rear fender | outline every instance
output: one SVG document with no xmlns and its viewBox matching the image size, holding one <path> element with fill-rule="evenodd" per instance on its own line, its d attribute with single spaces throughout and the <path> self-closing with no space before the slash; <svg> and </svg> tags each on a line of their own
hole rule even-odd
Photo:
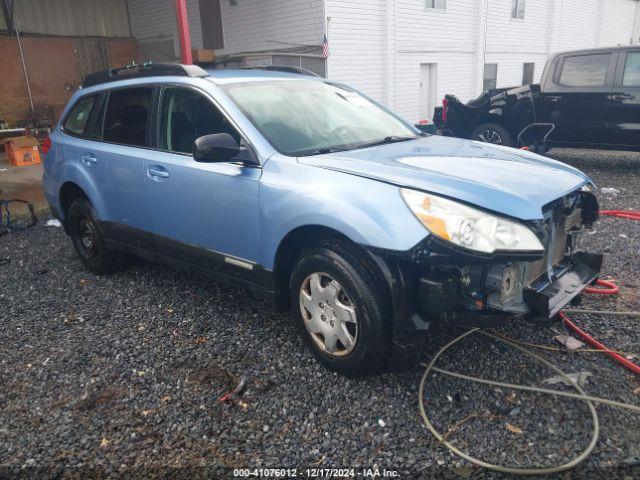
<svg viewBox="0 0 640 480">
<path fill-rule="evenodd" d="M 58 203 L 61 204 L 60 192 L 66 183 L 72 183 L 78 186 L 85 194 L 87 198 L 92 205 L 99 219 L 103 220 L 108 218 L 108 208 L 104 199 L 100 194 L 100 190 L 92 178 L 80 168 L 72 163 L 66 163 L 60 166 L 60 174 L 59 178 L 62 179 L 58 192 Z M 65 218 L 65 212 L 61 209 L 60 213 L 63 221 Z"/>
</svg>

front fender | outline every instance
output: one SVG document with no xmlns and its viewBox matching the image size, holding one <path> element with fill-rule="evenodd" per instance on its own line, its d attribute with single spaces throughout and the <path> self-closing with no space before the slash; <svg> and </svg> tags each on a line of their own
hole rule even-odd
<svg viewBox="0 0 640 480">
<path fill-rule="evenodd" d="M 428 233 L 403 202 L 398 186 L 341 172 L 299 164 L 293 159 L 271 159 L 264 167 L 260 189 L 261 233 L 261 262 L 267 270 L 273 270 L 277 248 L 287 234 L 297 228 L 309 225 L 323 226 L 338 231 L 353 241 L 364 246 L 392 250 L 405 251 L 410 249 L 426 237 Z"/>
</svg>

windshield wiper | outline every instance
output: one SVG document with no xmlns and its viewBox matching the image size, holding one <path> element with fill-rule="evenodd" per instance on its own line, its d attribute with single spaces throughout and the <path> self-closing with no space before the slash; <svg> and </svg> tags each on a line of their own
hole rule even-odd
<svg viewBox="0 0 640 480">
<path fill-rule="evenodd" d="M 381 139 L 361 144 L 356 147 L 358 149 L 388 144 L 401 142 L 406 141 L 415 140 L 421 137 L 415 136 L 388 136 Z"/>
<path fill-rule="evenodd" d="M 327 154 L 331 153 L 340 152 L 348 150 L 347 148 L 341 147 L 324 147 L 316 149 L 301 152 L 297 152 L 296 156 L 307 156 Z"/>
</svg>

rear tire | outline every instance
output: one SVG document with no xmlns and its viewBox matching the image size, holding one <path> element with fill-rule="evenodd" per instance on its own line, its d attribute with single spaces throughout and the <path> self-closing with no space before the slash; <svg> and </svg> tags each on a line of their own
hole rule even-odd
<svg viewBox="0 0 640 480">
<path fill-rule="evenodd" d="M 125 255 L 108 250 L 105 241 L 103 233 L 92 205 L 84 198 L 76 198 L 68 209 L 67 218 L 70 236 L 77 254 L 82 264 L 90 271 L 97 274 L 105 274 L 113 272 L 121 268 L 125 263 Z"/>
<path fill-rule="evenodd" d="M 290 282 L 292 313 L 296 324 L 307 345 L 322 364 L 329 369 L 350 376 L 363 376 L 380 372 L 386 369 L 391 346 L 391 325 L 388 307 L 387 294 L 375 271 L 368 266 L 361 253 L 354 246 L 338 241 L 327 241 L 323 245 L 303 252 L 293 270 Z"/>
<path fill-rule="evenodd" d="M 474 129 L 470 136 L 470 139 L 493 144 L 509 147 L 513 147 L 514 144 L 510 134 L 504 127 L 496 123 L 485 123 Z"/>
</svg>

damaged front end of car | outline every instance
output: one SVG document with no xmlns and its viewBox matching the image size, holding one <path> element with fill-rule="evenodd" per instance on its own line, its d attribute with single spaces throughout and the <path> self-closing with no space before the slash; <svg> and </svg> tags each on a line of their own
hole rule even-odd
<svg viewBox="0 0 640 480">
<path fill-rule="evenodd" d="M 474 250 L 453 242 L 455 234 L 449 227 L 438 222 L 439 217 L 432 195 L 425 209 L 412 208 L 432 233 L 422 242 L 408 252 L 377 251 L 372 254 L 386 265 L 386 273 L 391 282 L 396 320 L 395 337 L 401 343 L 417 331 L 426 330 L 438 322 L 446 324 L 479 327 L 491 326 L 517 319 L 524 319 L 541 324 L 549 324 L 558 311 L 578 297 L 582 291 L 596 280 L 601 268 L 602 255 L 580 251 L 579 237 L 598 217 L 598 201 L 588 186 L 584 187 L 543 206 L 543 220 L 523 222 L 504 220 L 504 225 L 497 224 L 493 217 L 487 215 L 493 223 L 486 227 L 494 235 L 504 235 L 503 243 L 512 245 L 512 251 L 497 248 L 489 253 L 490 247 L 477 242 Z M 460 225 L 466 212 L 461 208 L 460 218 L 454 218 L 457 229 Z M 509 233 L 524 245 L 518 245 L 508 238 Z M 485 221 L 478 216 L 476 223 Z M 534 238 L 526 238 L 529 231 Z M 443 238 L 448 231 L 448 239 Z"/>
</svg>

